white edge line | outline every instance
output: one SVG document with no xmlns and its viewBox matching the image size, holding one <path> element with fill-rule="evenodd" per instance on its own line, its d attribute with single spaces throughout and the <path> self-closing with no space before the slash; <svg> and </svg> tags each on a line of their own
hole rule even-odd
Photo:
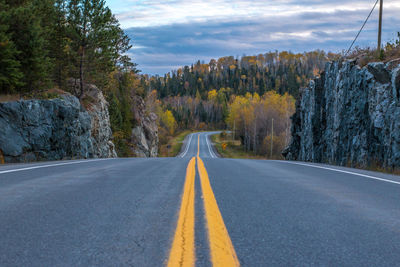
<svg viewBox="0 0 400 267">
<path fill-rule="evenodd" d="M 184 153 L 182 153 L 179 157 L 183 158 L 187 153 L 189 149 L 190 145 L 193 135 L 194 134 L 190 134 L 190 137 L 186 146 L 185 149 Z"/>
<path fill-rule="evenodd" d="M 192 140 L 194 134 L 192 134 L 194 133 L 190 134 L 190 136 L 189 140 L 187 144 L 186 150 L 182 157 L 182 158 L 187 155 L 189 148 L 190 150 L 190 147 Z"/>
<path fill-rule="evenodd" d="M 205 136 L 207 144 L 210 154 L 212 158 L 216 158 L 216 156 L 213 151 L 212 151 L 210 147 L 209 138 L 210 134 L 206 134 Z"/>
<path fill-rule="evenodd" d="M 371 179 L 373 179 L 381 181 L 400 185 L 400 182 L 395 181 L 377 177 L 369 175 L 352 172 L 348 171 L 331 168 L 327 167 L 319 166 L 308 164 L 295 162 L 287 161 L 278 161 L 281 162 L 286 163 L 299 165 L 317 168 L 329 170 L 343 173 L 355 175 Z"/>
<path fill-rule="evenodd" d="M 85 160 L 69 162 L 65 162 L 61 163 L 44 165 L 28 167 L 24 168 L 1 171 L 0 170 L 0 174 L 10 173 L 14 172 L 30 170 L 35 169 L 51 167 L 58 166 L 75 164 L 84 163 L 86 163 L 100 161 L 114 159 L 112 158 L 104 158 L 106 159 L 101 159 Z"/>
<path fill-rule="evenodd" d="M 215 147 L 213 148 L 211 139 L 209 139 L 210 144 L 212 152 L 215 158 L 218 158 L 217 154 L 215 153 L 216 149 Z M 209 138 L 211 135 L 208 135 Z"/>
<path fill-rule="evenodd" d="M 186 150 L 186 145 L 184 148 L 184 151 L 179 153 L 180 154 L 176 157 L 182 157 L 184 153 Z M 190 139 L 190 138 L 189 137 L 189 139 Z"/>
</svg>

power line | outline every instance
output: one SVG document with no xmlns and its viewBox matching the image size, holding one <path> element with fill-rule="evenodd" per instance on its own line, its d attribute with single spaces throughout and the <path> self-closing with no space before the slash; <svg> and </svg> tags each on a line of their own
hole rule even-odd
<svg viewBox="0 0 400 267">
<path fill-rule="evenodd" d="M 372 9 L 367 17 L 358 33 L 350 46 L 347 51 L 345 55 L 346 57 L 347 55 L 351 49 L 355 42 L 359 36 L 360 34 L 367 22 L 370 17 L 376 6 L 379 1 L 380 0 L 376 0 L 376 1 Z"/>
</svg>

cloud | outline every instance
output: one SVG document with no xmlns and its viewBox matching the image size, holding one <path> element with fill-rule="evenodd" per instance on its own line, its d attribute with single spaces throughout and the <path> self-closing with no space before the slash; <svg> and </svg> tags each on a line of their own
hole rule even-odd
<svg viewBox="0 0 400 267">
<path fill-rule="evenodd" d="M 212 58 L 217 58 L 222 56 L 264 53 L 273 50 L 290 50 L 294 52 L 301 52 L 316 49 L 322 49 L 338 52 L 348 47 L 371 9 L 375 1 L 355 0 L 351 2 L 344 0 L 329 0 L 325 1 L 313 0 L 294 1 L 290 0 L 256 0 L 250 1 L 224 0 L 202 1 L 198 0 L 134 1 L 126 0 L 118 6 L 117 17 L 128 34 L 133 39 L 134 48 L 131 52 L 134 60 L 145 73 L 156 74 L 162 74 L 174 68 L 193 63 L 198 59 L 208 62 Z M 400 24 L 400 2 L 393 0 L 386 0 L 384 6 L 384 23 L 383 40 L 387 41 L 394 38 Z M 371 46 L 375 45 L 377 22 L 377 12 L 375 11 L 363 32 L 360 36 L 357 44 L 363 46 Z"/>
</svg>

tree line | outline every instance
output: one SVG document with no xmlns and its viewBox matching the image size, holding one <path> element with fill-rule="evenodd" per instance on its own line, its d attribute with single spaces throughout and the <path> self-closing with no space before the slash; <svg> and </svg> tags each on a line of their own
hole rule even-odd
<svg viewBox="0 0 400 267">
<path fill-rule="evenodd" d="M 199 62 L 170 72 L 162 76 L 155 76 L 141 75 L 141 84 L 146 91 L 151 92 L 153 98 L 158 98 L 158 115 L 171 123 L 160 123 L 161 131 L 166 134 L 186 129 L 204 130 L 209 129 L 229 129 L 234 132 L 235 139 L 240 140 L 244 150 L 261 155 L 271 154 L 271 150 L 266 149 L 273 144 L 272 153 L 274 157 L 279 157 L 281 150 L 289 143 L 290 117 L 294 111 L 294 99 L 298 96 L 300 88 L 306 86 L 309 80 L 319 74 L 327 61 L 339 58 L 336 54 L 317 50 L 315 51 L 295 54 L 287 51 L 279 52 L 271 52 L 254 56 L 244 56 L 236 59 L 231 56 L 213 59 L 207 64 Z M 173 127 L 173 132 L 167 129 Z"/>
<path fill-rule="evenodd" d="M 141 87 L 141 80 L 137 73 L 136 66 L 125 53 L 131 48 L 130 40 L 121 28 L 118 21 L 107 6 L 105 0 L 0 0 L 0 94 L 8 94 L 31 98 L 41 97 L 40 93 L 53 88 L 57 88 L 71 93 L 80 98 L 82 104 L 91 100 L 85 98 L 85 85 L 93 84 L 102 90 L 109 103 L 110 120 L 117 151 L 120 156 L 130 156 L 129 144 L 132 129 L 135 125 L 135 96 L 145 97 L 145 89 Z"/>
<path fill-rule="evenodd" d="M 76 89 L 73 93 L 78 97 L 82 97 L 85 83 L 95 84 L 101 88 L 108 83 L 109 74 L 117 68 L 124 70 L 134 67 L 129 58 L 125 54 L 131 47 L 129 39 L 120 27 L 118 21 L 106 5 L 104 0 L 0 0 L 0 93 L 4 94 L 33 92 L 56 86 L 63 89 L 67 89 L 69 80 L 73 79 Z"/>
<path fill-rule="evenodd" d="M 216 60 L 212 58 L 209 63 L 202 63 L 198 61 L 190 66 L 186 66 L 170 72 L 161 77 L 157 76 L 149 78 L 150 88 L 158 91 L 160 98 L 175 96 L 189 96 L 194 97 L 199 93 L 202 99 L 206 99 L 208 92 L 214 89 L 219 90 L 223 88 L 227 89 L 231 95 L 244 95 L 247 93 L 256 93 L 262 95 L 271 90 L 274 90 L 281 94 L 288 93 L 297 98 L 299 88 L 305 86 L 307 82 L 321 71 L 324 67 L 326 62 L 335 58 L 339 58 L 337 54 L 329 53 L 319 50 L 302 53 L 294 53 L 286 51 L 280 52 L 271 52 L 254 56 L 244 56 L 240 58 L 234 58 L 233 56 L 223 57 Z"/>
<path fill-rule="evenodd" d="M 252 94 L 248 93 L 244 96 L 234 96 L 229 106 L 229 113 L 226 121 L 229 127 L 233 132 L 234 138 L 239 139 L 243 145 L 245 151 L 251 151 L 257 155 L 268 155 L 268 157 L 280 157 L 281 151 L 285 148 L 289 141 L 290 137 L 291 117 L 295 110 L 295 99 L 287 93 L 280 95 L 274 91 L 270 91 L 261 96 L 256 93 Z"/>
</svg>

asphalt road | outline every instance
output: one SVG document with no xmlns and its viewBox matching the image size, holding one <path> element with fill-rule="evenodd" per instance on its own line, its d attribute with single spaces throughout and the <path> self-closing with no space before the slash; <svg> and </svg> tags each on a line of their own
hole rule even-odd
<svg viewBox="0 0 400 267">
<path fill-rule="evenodd" d="M 276 161 L 226 159 L 218 158 L 207 138 L 208 133 L 199 133 L 187 138 L 185 147 L 179 157 L 146 159 L 140 158 L 54 162 L 0 166 L 0 266 L 162 266 L 168 264 L 183 200 L 183 194 L 189 161 L 198 154 L 204 164 L 215 199 L 238 260 L 242 266 L 400 266 L 400 177 L 372 172 L 317 164 Z M 194 190 L 195 223 L 194 240 L 196 266 L 210 266 L 214 263 L 211 230 L 212 226 L 203 200 L 211 196 L 204 195 L 199 178 L 199 161 L 197 157 Z"/>
</svg>

